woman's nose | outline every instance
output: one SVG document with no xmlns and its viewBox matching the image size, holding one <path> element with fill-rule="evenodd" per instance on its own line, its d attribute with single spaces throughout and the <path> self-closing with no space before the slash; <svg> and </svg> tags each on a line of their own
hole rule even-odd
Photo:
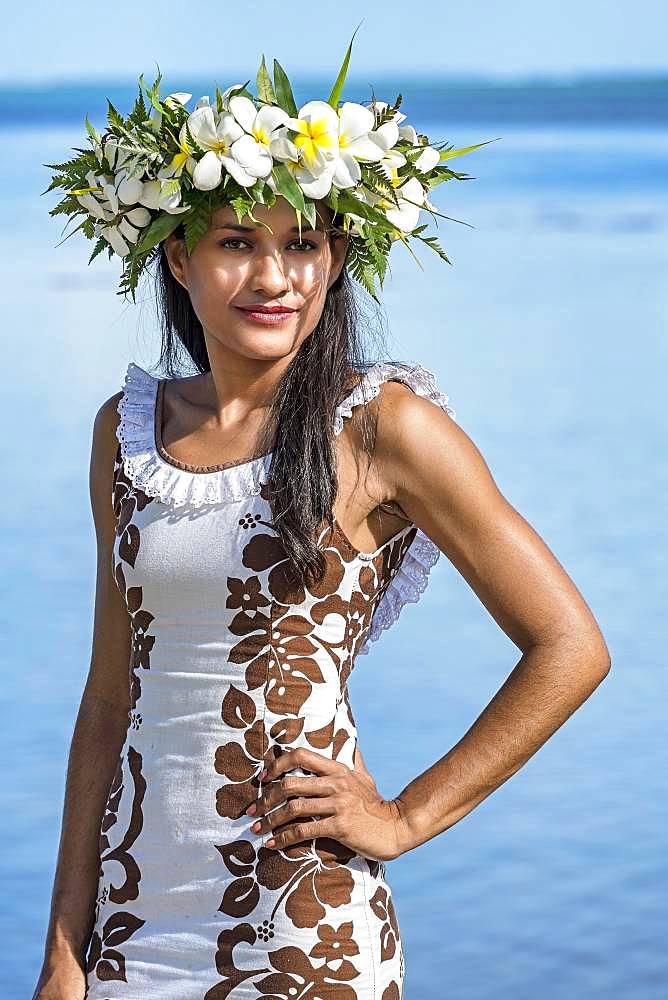
<svg viewBox="0 0 668 1000">
<path fill-rule="evenodd" d="M 275 294 L 289 289 L 290 285 L 280 253 L 276 251 L 268 251 L 264 253 L 258 253 L 255 259 L 251 284 L 257 289 L 263 289 Z"/>
</svg>

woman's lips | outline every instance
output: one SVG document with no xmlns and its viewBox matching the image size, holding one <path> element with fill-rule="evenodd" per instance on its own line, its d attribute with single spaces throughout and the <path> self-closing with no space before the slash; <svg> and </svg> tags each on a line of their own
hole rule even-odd
<svg viewBox="0 0 668 1000">
<path fill-rule="evenodd" d="M 255 310 L 242 307 L 235 307 L 245 316 L 252 321 L 262 323 L 266 325 L 274 325 L 286 322 L 292 316 L 296 313 L 296 310 Z"/>
</svg>

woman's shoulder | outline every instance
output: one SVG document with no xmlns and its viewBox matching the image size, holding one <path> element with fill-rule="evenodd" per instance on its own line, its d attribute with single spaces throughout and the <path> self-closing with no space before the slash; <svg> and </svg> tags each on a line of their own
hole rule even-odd
<svg viewBox="0 0 668 1000">
<path fill-rule="evenodd" d="M 110 396 L 101 403 L 94 418 L 93 439 L 100 446 L 115 450 L 118 443 L 116 431 L 120 421 L 118 406 L 124 395 L 123 390 L 119 390 Z"/>
</svg>

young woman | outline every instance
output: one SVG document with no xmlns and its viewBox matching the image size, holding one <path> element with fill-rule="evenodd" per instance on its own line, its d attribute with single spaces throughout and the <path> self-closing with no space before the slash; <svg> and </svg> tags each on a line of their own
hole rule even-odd
<svg viewBox="0 0 668 1000">
<path fill-rule="evenodd" d="M 582 596 L 543 541 L 501 495 L 478 449 L 443 406 L 434 405 L 423 369 L 380 362 L 360 377 L 353 363 L 355 332 L 344 236 L 327 234 L 330 212 L 320 204 L 317 229 L 294 233 L 295 211 L 282 199 L 255 214 L 271 231 L 247 220 L 242 232 L 231 207 L 222 208 L 190 256 L 176 233 L 163 243 L 160 272 L 168 358 L 182 346 L 203 372 L 162 381 L 131 364 L 125 387 L 102 405 L 95 421 L 90 478 L 99 560 L 92 662 L 73 741 L 46 963 L 36 997 L 89 1000 L 274 996 L 400 998 L 404 971 L 400 933 L 383 864 L 448 829 L 520 768 L 596 687 L 609 668 L 606 644 Z M 463 740 L 389 802 L 380 796 L 361 759 L 345 684 L 364 639 L 390 625 L 406 595 L 397 584 L 409 560 L 415 589 L 422 590 L 432 555 L 415 543 L 421 531 L 451 560 L 523 654 L 515 670 Z M 322 559 L 326 573 L 309 586 L 290 571 L 287 551 L 295 552 L 297 569 Z M 364 417 L 376 424 L 372 462 L 364 447 Z M 263 481 L 274 443 L 275 488 Z M 336 423 L 324 419 L 334 398 Z"/>
<path fill-rule="evenodd" d="M 190 251 L 180 226 L 159 243 L 157 261 L 166 379 L 130 363 L 123 388 L 101 405 L 95 421 L 89 474 L 98 563 L 92 658 L 71 747 L 61 839 L 44 961 L 34 998 L 47 1000 L 217 1000 L 259 997 L 334 1000 L 401 1000 L 405 957 L 384 864 L 449 829 L 519 769 L 594 690 L 610 668 L 606 644 L 585 600 L 545 543 L 500 493 L 481 454 L 455 418 L 432 373 L 415 363 L 363 360 L 353 285 L 347 267 L 349 237 L 334 225 L 332 208 L 316 198 L 316 225 L 296 228 L 294 207 L 280 197 L 240 220 L 230 205 L 219 207 Z M 347 682 L 356 660 L 421 592 L 440 552 L 450 559 L 522 654 L 511 675 L 460 742 L 389 801 L 380 795 L 360 753 Z M 181 356 L 188 356 L 198 374 L 174 375 Z"/>
</svg>

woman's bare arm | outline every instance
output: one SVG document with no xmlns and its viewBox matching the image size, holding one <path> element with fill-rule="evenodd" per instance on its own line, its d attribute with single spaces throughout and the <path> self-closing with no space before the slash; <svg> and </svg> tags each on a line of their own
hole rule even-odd
<svg viewBox="0 0 668 1000">
<path fill-rule="evenodd" d="M 600 683 L 610 669 L 609 651 L 596 621 L 580 591 L 540 536 L 501 494 L 478 448 L 448 414 L 400 383 L 386 383 L 379 401 L 377 455 L 387 493 L 450 559 L 509 638 L 523 653 L 518 663 L 471 728 L 451 750 L 404 789 L 395 800 L 404 840 L 399 853 L 416 847 L 457 822 L 522 767 Z M 431 670 L 441 669 L 436 648 L 430 654 Z"/>
<path fill-rule="evenodd" d="M 131 645 L 131 627 L 127 609 L 113 576 L 112 555 L 115 527 L 112 499 L 112 478 L 115 454 L 118 444 L 115 434 L 118 418 L 116 406 L 121 394 L 117 393 L 101 406 L 95 418 L 90 463 L 90 496 L 97 541 L 97 568 L 91 661 L 75 724 L 69 755 L 60 838 L 43 966 L 34 997 L 79 999 L 72 984 L 68 993 L 63 981 L 76 964 L 83 969 L 92 927 L 99 872 L 99 833 L 107 797 L 127 730 L 129 705 L 129 665 Z"/>
</svg>

